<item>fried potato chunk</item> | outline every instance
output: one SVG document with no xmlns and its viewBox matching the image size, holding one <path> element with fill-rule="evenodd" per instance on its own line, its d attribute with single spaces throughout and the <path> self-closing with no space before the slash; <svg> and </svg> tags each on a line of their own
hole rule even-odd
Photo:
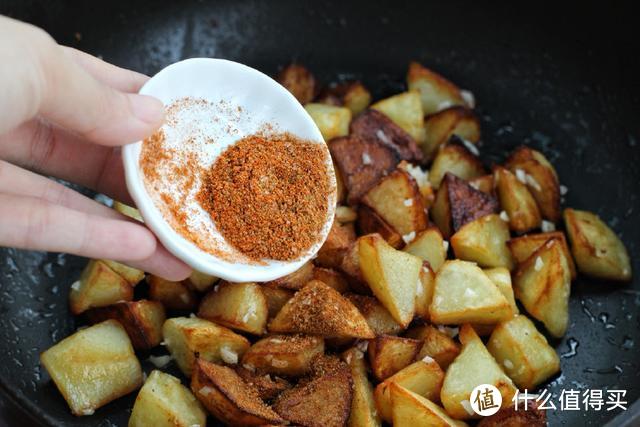
<svg viewBox="0 0 640 427">
<path fill-rule="evenodd" d="M 489 384 L 495 386 L 500 392 L 502 396 L 502 407 L 508 407 L 511 403 L 512 398 L 517 390 L 512 381 L 504 372 L 486 348 L 481 340 L 470 325 L 466 324 L 460 328 L 460 338 L 463 345 L 461 352 L 447 370 L 441 391 L 441 400 L 448 414 L 457 419 L 479 418 L 474 412 L 466 409 L 470 407 L 471 391 L 480 384 Z"/>
<path fill-rule="evenodd" d="M 211 290 L 201 301 L 198 311 L 198 317 L 212 321 L 232 329 L 246 332 L 257 335 L 265 333 L 268 317 L 268 307 L 267 300 L 262 291 L 262 287 L 254 283 L 237 283 L 223 282 Z"/>
<path fill-rule="evenodd" d="M 571 282 L 571 273 L 559 239 L 552 238 L 536 251 L 524 262 L 520 264 L 514 276 L 514 289 L 516 297 L 520 300 L 529 314 L 536 319 L 541 321 L 553 337 L 562 337 L 568 326 L 568 304 Z"/>
<path fill-rule="evenodd" d="M 412 363 L 420 350 L 422 343 L 418 340 L 388 335 L 381 335 L 368 342 L 368 356 L 372 371 L 375 377 L 381 381 L 387 378 Z"/>
<path fill-rule="evenodd" d="M 276 80 L 290 92 L 291 92 L 298 101 L 302 104 L 306 104 L 312 101 L 317 91 L 317 85 L 316 80 L 312 73 L 305 67 L 299 64 L 293 63 L 283 68 L 278 74 Z"/>
<path fill-rule="evenodd" d="M 371 106 L 372 109 L 382 112 L 410 135 L 419 145 L 425 143 L 426 137 L 424 122 L 424 114 L 419 91 L 410 91 L 401 93 L 379 101 Z"/>
<path fill-rule="evenodd" d="M 314 370 L 308 378 L 302 380 L 294 387 L 282 393 L 274 402 L 273 409 L 282 417 L 292 423 L 312 427 L 342 427 L 348 422 L 353 396 L 353 382 L 350 370 L 346 364 L 335 357 L 327 357 L 319 358 L 314 365 Z"/>
<path fill-rule="evenodd" d="M 145 427 L 149 426 L 160 427 L 191 427 L 195 425 L 206 426 L 206 414 L 202 406 L 189 389 L 182 385 L 179 379 L 158 370 L 153 370 L 138 394 L 134 404 L 128 424 L 129 427 Z"/>
<path fill-rule="evenodd" d="M 79 280 L 71 285 L 71 290 L 69 296 L 69 304 L 71 312 L 77 315 L 91 308 L 108 306 L 120 301 L 129 301 L 133 299 L 133 286 L 123 277 L 110 268 L 103 261 L 91 260 L 84 269 Z"/>
<path fill-rule="evenodd" d="M 403 427 L 408 427 L 420 425 L 439 427 L 462 427 L 467 425 L 466 423 L 452 419 L 443 409 L 428 399 L 403 387 L 394 383 L 390 385 L 392 405 L 392 421 L 394 426 Z"/>
<path fill-rule="evenodd" d="M 451 336 L 444 332 L 446 329 L 441 326 L 442 331 L 431 325 L 421 325 L 410 328 L 405 334 L 405 336 L 423 341 L 422 347 L 416 359 L 423 359 L 427 357 L 433 358 L 443 370 L 446 370 L 450 364 L 457 356 L 460 352 L 460 346 Z"/>
<path fill-rule="evenodd" d="M 162 304 L 156 301 L 141 300 L 133 302 L 122 302 L 114 304 L 110 306 L 95 308 L 88 311 L 85 314 L 90 323 L 98 323 L 110 319 L 117 320 L 125 329 L 132 343 L 133 347 L 137 350 L 144 350 L 152 348 L 158 345 L 162 340 L 162 326 L 166 318 L 165 310 Z"/>
<path fill-rule="evenodd" d="M 429 180 L 434 188 L 439 188 L 442 180 L 446 173 L 450 173 L 464 180 L 468 180 L 482 176 L 486 173 L 484 168 L 478 157 L 473 154 L 463 145 L 452 143 L 448 143 L 440 148 L 436 155 L 431 167 L 429 175 Z"/>
<path fill-rule="evenodd" d="M 632 273 L 629 256 L 625 246 L 619 238 L 598 216 L 590 212 L 571 209 L 565 209 L 564 217 L 571 246 L 578 268 L 583 274 L 602 279 L 625 281 L 631 280 Z"/>
<path fill-rule="evenodd" d="M 468 95 L 466 100 L 461 90 L 454 84 L 439 74 L 425 67 L 417 62 L 413 61 L 409 65 L 407 77 L 407 83 L 410 90 L 416 90 L 420 92 L 424 115 L 429 115 L 452 106 L 466 106 L 473 109 L 473 100 Z"/>
<path fill-rule="evenodd" d="M 108 320 L 77 332 L 61 341 L 41 354 L 40 360 L 66 401 L 74 415 L 92 415 L 96 409 L 112 401 L 137 389 L 142 383 L 142 372 L 140 364 L 134 353 L 131 343 L 124 328 L 115 320 Z"/>
<path fill-rule="evenodd" d="M 388 422 L 392 422 L 391 383 L 395 384 L 400 386 L 434 402 L 440 402 L 440 391 L 444 377 L 444 373 L 436 361 L 427 356 L 423 359 L 413 363 L 404 368 L 382 382 L 376 388 L 374 394 L 377 407 L 381 418 Z"/>
<path fill-rule="evenodd" d="M 506 244 L 510 237 L 508 226 L 506 222 L 496 214 L 490 214 L 467 223 L 456 232 L 451 238 L 451 245 L 457 258 L 478 263 L 481 267 L 503 267 L 511 270 L 515 267 L 511 254 Z"/>
<path fill-rule="evenodd" d="M 482 270 L 473 263 L 458 260 L 446 262 L 436 275 L 434 294 L 430 308 L 430 314 L 433 322 L 441 324 L 459 324 L 467 322 L 472 322 L 482 324 L 494 324 L 500 321 L 505 320 L 513 316 L 511 306 L 504 296 Z"/>
<path fill-rule="evenodd" d="M 477 190 L 463 180 L 450 173 L 446 173 L 438 191 L 431 212 L 434 221 L 445 238 L 449 237 L 464 225 L 474 220 L 493 213 L 497 213 L 499 205 L 497 199 L 491 195 Z"/>
<path fill-rule="evenodd" d="M 347 427 L 377 427 L 381 426 L 381 422 L 373 395 L 373 388 L 367 374 L 367 365 L 362 352 L 357 347 L 353 347 L 342 354 L 342 359 L 346 362 L 350 369 L 353 382 L 353 396 L 350 414 Z"/>
<path fill-rule="evenodd" d="M 549 345 L 545 337 L 539 332 L 531 321 L 525 315 L 519 315 L 511 319 L 498 324 L 492 334 L 487 344 L 487 349 L 519 388 L 532 390 L 560 370 L 560 360 L 554 349 Z"/>
<path fill-rule="evenodd" d="M 405 327 L 410 323 L 415 314 L 415 303 L 419 274 L 422 267 L 422 260 L 410 254 L 395 249 L 390 246 L 378 235 L 373 234 L 358 238 L 358 248 L 360 269 L 367 284 L 381 303 L 399 324 Z"/>
<path fill-rule="evenodd" d="M 507 244 L 516 264 L 522 263 L 551 238 L 557 238 L 560 242 L 562 251 L 565 255 L 568 264 L 571 271 L 571 277 L 573 281 L 576 278 L 577 272 L 575 264 L 564 233 L 561 231 L 553 231 L 544 233 L 530 234 L 510 239 Z"/>
<path fill-rule="evenodd" d="M 191 389 L 197 398 L 211 414 L 228 425 L 259 426 L 267 424 L 283 424 L 283 419 L 267 405 L 263 401 L 255 387 L 247 383 L 231 368 L 200 359 L 196 361 L 195 368 L 191 381 Z"/>
<path fill-rule="evenodd" d="M 324 341 L 321 337 L 308 335 L 272 335 L 258 341 L 249 348 L 242 358 L 242 365 L 258 371 L 264 373 L 289 377 L 298 377 L 310 372 L 312 361 L 318 356 L 324 354 Z"/>
<path fill-rule="evenodd" d="M 358 309 L 334 289 L 319 281 L 310 282 L 293 296 L 270 323 L 269 328 L 270 332 L 287 333 L 301 333 L 319 335 L 328 338 L 374 338 L 373 332 Z"/>
</svg>

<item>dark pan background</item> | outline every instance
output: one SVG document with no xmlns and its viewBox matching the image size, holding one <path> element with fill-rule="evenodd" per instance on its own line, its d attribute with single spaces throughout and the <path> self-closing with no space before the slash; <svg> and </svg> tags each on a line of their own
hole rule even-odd
<svg viewBox="0 0 640 427">
<path fill-rule="evenodd" d="M 339 78 L 360 78 L 379 98 L 403 90 L 408 60 L 418 59 L 476 94 L 483 133 L 482 157 L 489 163 L 503 160 L 507 152 L 523 142 L 543 151 L 557 167 L 562 183 L 569 188 L 565 205 L 597 211 L 623 238 L 631 254 L 635 276 L 640 277 L 640 203 L 638 189 L 640 181 L 640 104 L 637 17 L 628 3 L 564 5 L 529 2 L 380 2 L 222 1 L 218 2 L 122 1 L 0 1 L 0 12 L 34 23 L 48 30 L 59 42 L 102 56 L 105 60 L 149 74 L 179 59 L 198 56 L 220 57 L 240 61 L 271 74 L 293 59 L 307 64 L 324 83 Z M 67 289 L 77 277 L 86 260 L 71 256 L 0 249 L 0 389 L 9 407 L 22 407 L 26 415 L 18 415 L 0 405 L 10 425 L 29 425 L 32 417 L 49 426 L 125 426 L 135 393 L 101 409 L 92 417 L 74 418 L 38 362 L 39 353 L 75 330 L 78 324 L 67 312 Z M 556 401 L 562 389 L 626 389 L 630 404 L 640 396 L 640 278 L 628 286 L 579 278 L 572 288 L 570 329 L 564 339 L 552 341 L 562 356 L 562 373 L 547 386 Z M 619 413 L 617 412 L 549 412 L 549 425 L 602 425 Z"/>
</svg>

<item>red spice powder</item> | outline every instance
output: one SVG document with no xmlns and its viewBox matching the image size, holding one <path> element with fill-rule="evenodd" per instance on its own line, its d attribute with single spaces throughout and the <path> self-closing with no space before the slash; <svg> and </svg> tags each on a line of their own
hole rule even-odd
<svg viewBox="0 0 640 427">
<path fill-rule="evenodd" d="M 200 204 L 210 215 L 220 233 L 230 245 L 253 260 L 273 259 L 283 261 L 297 259 L 319 241 L 327 218 L 330 197 L 334 189 L 329 178 L 327 150 L 319 144 L 301 140 L 287 133 L 266 136 L 254 135 L 240 140 L 223 152 L 209 170 L 203 171 L 201 188 L 197 197 Z"/>
</svg>

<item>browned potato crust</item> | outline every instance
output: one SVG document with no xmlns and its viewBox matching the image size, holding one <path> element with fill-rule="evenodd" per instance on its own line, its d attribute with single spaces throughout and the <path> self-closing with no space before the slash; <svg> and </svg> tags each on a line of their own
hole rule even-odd
<svg viewBox="0 0 640 427">
<path fill-rule="evenodd" d="M 294 387 L 284 392 L 278 397 L 273 406 L 274 410 L 285 419 L 295 424 L 312 427 L 341 427 L 345 425 L 349 417 L 353 395 L 353 382 L 350 370 L 346 364 L 335 357 L 328 356 L 319 359 L 314 365 L 314 371 L 308 378 L 301 381 Z"/>
<path fill-rule="evenodd" d="M 368 109 L 361 114 L 351 122 L 350 129 L 352 135 L 359 137 L 367 142 L 380 145 L 389 148 L 399 160 L 404 160 L 418 162 L 422 160 L 422 153 L 420 149 L 413 138 L 384 114 L 376 110 Z"/>
<path fill-rule="evenodd" d="M 347 191 L 347 202 L 352 205 L 357 203 L 366 192 L 377 183 L 380 178 L 394 169 L 400 160 L 394 150 L 388 146 L 384 146 L 378 143 L 368 141 L 356 135 L 345 137 L 335 138 L 328 143 L 331 154 L 343 179 L 343 183 Z"/>
<path fill-rule="evenodd" d="M 302 333 L 318 335 L 329 338 L 330 337 L 373 338 L 374 334 L 358 309 L 334 289 L 319 281 L 314 280 L 309 283 L 289 300 L 278 314 L 269 324 L 270 332 L 291 333 Z"/>
<path fill-rule="evenodd" d="M 348 82 L 331 86 L 327 88 L 322 92 L 317 101 L 318 102 L 339 106 L 344 106 L 350 109 L 355 116 L 368 107 L 372 98 L 370 93 L 362 83 L 358 81 L 353 82 Z"/>
<path fill-rule="evenodd" d="M 310 371 L 312 361 L 318 356 L 324 354 L 324 341 L 321 337 L 308 335 L 272 335 L 258 341 L 249 348 L 242 358 L 242 365 L 263 373 L 292 377 L 302 376 Z"/>
<path fill-rule="evenodd" d="M 397 249 L 403 246 L 402 236 L 373 209 L 365 205 L 359 205 L 358 210 L 358 220 L 357 222 L 359 234 L 363 235 L 377 233 L 383 237 L 391 246 Z"/>
<path fill-rule="evenodd" d="M 283 422 L 282 418 L 263 402 L 255 387 L 245 382 L 233 369 L 198 359 L 196 363 L 191 382 L 191 388 L 194 394 L 210 413 L 223 422 L 228 425 L 260 426 L 266 424 L 279 424 Z"/>
<path fill-rule="evenodd" d="M 158 301 L 163 304 L 166 309 L 185 310 L 191 310 L 195 309 L 197 302 L 196 296 L 189 284 L 188 281 L 176 282 L 166 280 L 157 276 L 148 275 L 146 280 L 149 286 L 149 298 L 154 301 Z"/>
<path fill-rule="evenodd" d="M 152 348 L 158 345 L 162 340 L 162 326 L 165 320 L 165 310 L 163 305 L 156 301 L 141 300 L 133 302 L 121 302 L 110 306 L 91 309 L 84 314 L 91 324 L 98 323 L 110 319 L 114 319 L 120 322 L 128 334 L 133 346 L 137 350 L 143 350 Z"/>
<path fill-rule="evenodd" d="M 442 233 L 444 237 L 448 237 L 469 222 L 479 218 L 493 213 L 497 213 L 499 207 L 496 198 L 490 195 L 477 190 L 461 179 L 450 173 L 446 173 L 437 194 L 432 213 L 434 221 Z"/>
<path fill-rule="evenodd" d="M 305 67 L 299 64 L 294 63 L 287 66 L 281 70 L 276 79 L 279 83 L 292 93 L 297 100 L 302 104 L 310 103 L 316 94 L 316 81 L 312 73 Z"/>
<path fill-rule="evenodd" d="M 381 335 L 370 341 L 368 347 L 368 356 L 372 371 L 375 377 L 380 381 L 384 380 L 409 365 L 414 361 L 423 344 L 418 340 L 388 335 Z"/>
<path fill-rule="evenodd" d="M 353 223 L 344 224 L 334 221 L 326 241 L 320 249 L 314 262 L 317 265 L 328 268 L 340 268 L 343 262 L 343 259 L 350 248 L 356 240 L 356 235 Z"/>
</svg>

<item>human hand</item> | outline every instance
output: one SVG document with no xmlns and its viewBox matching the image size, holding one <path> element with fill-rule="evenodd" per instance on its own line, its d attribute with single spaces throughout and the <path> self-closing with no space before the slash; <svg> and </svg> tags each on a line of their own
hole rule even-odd
<svg viewBox="0 0 640 427">
<path fill-rule="evenodd" d="M 60 46 L 43 31 L 33 26 L 0 16 L 0 246 L 71 253 L 88 257 L 120 261 L 171 280 L 182 280 L 190 274 L 190 268 L 170 254 L 146 227 L 46 177 L 51 176 L 82 185 L 126 203 L 132 203 L 126 188 L 119 146 L 143 139 L 155 131 L 163 122 L 164 110 L 159 100 L 136 93 L 148 78 L 144 75 L 114 66 L 77 50 Z"/>
</svg>

